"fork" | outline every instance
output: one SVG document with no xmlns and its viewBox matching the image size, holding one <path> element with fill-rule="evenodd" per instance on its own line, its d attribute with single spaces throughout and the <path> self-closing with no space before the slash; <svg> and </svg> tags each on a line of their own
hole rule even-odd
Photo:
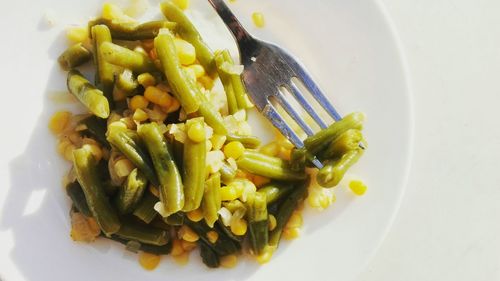
<svg viewBox="0 0 500 281">
<path fill-rule="evenodd" d="M 316 112 L 292 79 L 298 79 L 314 98 L 335 121 L 339 121 L 341 117 L 335 108 L 328 100 L 302 64 L 284 49 L 274 44 L 257 39 L 248 33 L 228 7 L 223 0 L 208 0 L 236 39 L 240 55 L 241 63 L 244 67 L 242 78 L 249 94 L 257 109 L 293 144 L 298 148 L 303 148 L 304 144 L 300 137 L 282 117 L 272 103 L 273 98 L 280 105 L 308 136 L 314 135 L 313 131 L 279 89 L 284 87 L 323 130 L 327 125 Z M 317 159 L 310 159 L 319 169 L 324 165 Z"/>
</svg>

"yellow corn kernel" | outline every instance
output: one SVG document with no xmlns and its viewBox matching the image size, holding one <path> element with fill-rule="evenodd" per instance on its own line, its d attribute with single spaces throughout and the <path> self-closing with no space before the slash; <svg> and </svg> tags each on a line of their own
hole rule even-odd
<svg viewBox="0 0 500 281">
<path fill-rule="evenodd" d="M 76 146 L 72 144 L 66 146 L 64 153 L 64 158 L 68 161 L 73 161 L 73 152 L 76 148 Z"/>
<path fill-rule="evenodd" d="M 182 65 L 189 65 L 194 63 L 196 59 L 196 52 L 194 46 L 188 42 L 179 38 L 175 38 L 174 41 L 178 58 Z"/>
<path fill-rule="evenodd" d="M 236 266 L 238 260 L 236 255 L 228 255 L 220 258 L 220 265 L 225 268 L 232 268 Z"/>
<path fill-rule="evenodd" d="M 287 228 L 298 228 L 302 226 L 303 222 L 302 216 L 300 212 L 294 211 L 291 216 L 286 225 Z"/>
<path fill-rule="evenodd" d="M 208 241 L 209 239 L 210 243 L 215 244 L 219 237 L 218 233 L 215 231 L 210 231 L 206 234 Z"/>
<path fill-rule="evenodd" d="M 66 138 L 62 138 L 64 139 L 60 139 L 57 145 L 57 150 L 60 155 L 64 157 L 65 155 L 65 151 L 67 146 L 71 145 L 71 142 Z"/>
<path fill-rule="evenodd" d="M 197 209 L 196 209 L 187 213 L 187 215 L 188 219 L 194 222 L 198 222 L 202 220 L 203 218 L 203 211 L 199 208 Z"/>
<path fill-rule="evenodd" d="M 260 28 L 264 27 L 265 23 L 264 15 L 260 12 L 254 12 L 252 15 L 252 19 L 256 27 Z"/>
<path fill-rule="evenodd" d="M 174 261 L 179 265 L 186 265 L 189 261 L 189 252 L 184 252 L 179 255 L 176 255 L 172 256 Z"/>
<path fill-rule="evenodd" d="M 178 239 L 174 239 L 172 243 L 172 247 L 171 254 L 173 256 L 178 256 L 184 253 L 184 250 L 182 246 L 182 240 Z"/>
<path fill-rule="evenodd" d="M 208 76 L 206 75 L 199 77 L 197 81 L 203 86 L 203 88 L 207 89 L 208 90 L 212 89 L 214 84 L 214 80 Z"/>
<path fill-rule="evenodd" d="M 260 150 L 260 152 L 266 155 L 271 156 L 277 156 L 280 150 L 280 149 L 279 145 L 275 142 L 270 142 L 262 147 Z"/>
<path fill-rule="evenodd" d="M 268 227 L 269 231 L 270 231 L 274 230 L 277 224 L 277 221 L 274 215 L 270 214 L 268 218 Z"/>
<path fill-rule="evenodd" d="M 230 158 L 237 159 L 240 157 L 241 157 L 245 150 L 245 148 L 241 142 L 235 141 L 231 141 L 233 142 L 230 142 L 224 146 L 223 151 L 226 157 L 226 158 Z"/>
<path fill-rule="evenodd" d="M 281 159 L 289 161 L 291 158 L 291 154 L 292 150 L 290 149 L 284 148 L 286 147 L 281 147 L 280 150 L 279 154 L 279 158 L 281 158 Z"/>
<path fill-rule="evenodd" d="M 143 40 L 141 41 L 141 45 L 144 49 L 144 50 L 148 52 L 149 51 L 153 49 L 154 49 L 154 40 L 150 39 L 152 40 Z"/>
<path fill-rule="evenodd" d="M 176 6 L 182 10 L 184 10 L 188 8 L 189 6 L 189 0 L 173 0 L 173 2 Z"/>
<path fill-rule="evenodd" d="M 326 194 L 322 193 L 321 195 L 320 193 L 318 200 L 319 198 L 319 204 L 322 209 L 325 209 L 329 207 L 331 203 L 330 199 Z"/>
<path fill-rule="evenodd" d="M 70 141 L 74 144 L 78 146 L 80 146 L 82 143 L 82 137 L 78 132 L 74 132 L 72 133 L 68 136 Z"/>
<path fill-rule="evenodd" d="M 288 240 L 292 240 L 298 238 L 300 235 L 300 229 L 298 228 L 285 228 L 282 235 L 284 239 Z"/>
<path fill-rule="evenodd" d="M 360 196 L 364 195 L 367 189 L 367 187 L 362 181 L 356 180 L 350 181 L 349 186 L 349 187 L 354 194 Z"/>
<path fill-rule="evenodd" d="M 234 219 L 231 221 L 230 228 L 232 233 L 236 235 L 240 236 L 244 235 L 247 231 L 247 224 L 246 220 L 242 219 Z"/>
<path fill-rule="evenodd" d="M 206 151 L 211 151 L 212 149 L 212 144 L 210 140 L 206 140 Z"/>
<path fill-rule="evenodd" d="M 154 61 L 156 61 L 158 58 L 156 51 L 156 49 L 154 48 L 150 50 L 149 53 L 149 57 Z"/>
<path fill-rule="evenodd" d="M 187 67 L 187 68 L 192 70 L 196 78 L 199 78 L 205 75 L 206 74 L 205 70 L 202 65 L 196 64 L 194 64 Z"/>
<path fill-rule="evenodd" d="M 153 270 L 158 266 L 161 259 L 161 256 L 145 252 L 141 252 L 138 257 L 140 265 L 145 269 L 150 271 Z"/>
<path fill-rule="evenodd" d="M 74 43 L 81 43 L 87 40 L 88 38 L 88 28 L 85 26 L 73 26 L 75 27 L 68 28 L 66 33 L 67 39 Z"/>
<path fill-rule="evenodd" d="M 256 175 L 254 175 L 252 180 L 253 182 L 256 187 L 260 187 L 270 182 L 271 180 L 268 178 L 262 176 Z"/>
<path fill-rule="evenodd" d="M 239 196 L 240 195 L 237 189 L 232 185 L 228 185 L 228 186 L 221 187 L 220 190 L 221 200 L 224 201 L 231 201 L 237 199 Z"/>
<path fill-rule="evenodd" d="M 135 22 L 135 20 L 124 13 L 122 9 L 119 7 L 111 3 L 104 3 L 102 9 L 102 16 L 104 19 L 111 20 L 117 20 L 123 22 Z"/>
<path fill-rule="evenodd" d="M 205 129 L 203 125 L 197 122 L 190 125 L 188 130 L 187 134 L 189 138 L 190 139 L 195 142 L 200 142 L 205 141 L 206 137 Z"/>
<path fill-rule="evenodd" d="M 190 242 L 185 240 L 181 240 L 181 245 L 183 249 L 185 252 L 189 252 L 196 248 L 197 244 L 196 242 Z"/>
<path fill-rule="evenodd" d="M 66 111 L 59 111 L 54 114 L 51 118 L 49 122 L 49 129 L 55 134 L 59 134 L 63 132 L 70 122 L 71 117 L 72 115 L 70 112 Z"/>
<path fill-rule="evenodd" d="M 144 87 L 145 88 L 149 87 L 150 86 L 155 86 L 156 84 L 156 80 L 154 76 L 149 73 L 141 73 L 137 78 L 138 83 Z"/>
<path fill-rule="evenodd" d="M 174 112 L 178 110 L 180 107 L 180 102 L 176 99 L 172 97 L 170 106 L 168 107 L 167 112 L 168 113 Z"/>
<path fill-rule="evenodd" d="M 140 95 L 136 95 L 132 97 L 129 102 L 129 108 L 132 110 L 143 109 L 148 107 L 149 102 L 144 96 Z"/>
<path fill-rule="evenodd" d="M 133 115 L 133 120 L 139 122 L 147 121 L 148 117 L 147 113 L 142 110 L 143 109 L 137 108 L 139 109 L 136 109 Z"/>
<path fill-rule="evenodd" d="M 102 159 L 103 155 L 102 149 L 101 149 L 99 145 L 95 144 L 88 144 L 86 145 L 91 152 L 97 162 L 98 162 Z"/>
<path fill-rule="evenodd" d="M 226 140 L 226 136 L 222 135 L 214 134 L 210 140 L 211 141 L 213 150 L 220 150 L 224 144 Z"/>
<path fill-rule="evenodd" d="M 167 92 L 161 91 L 159 88 L 152 86 L 148 87 L 147 87 L 144 93 L 144 97 L 149 101 L 162 107 L 169 107 L 171 103 L 172 98 Z"/>
<path fill-rule="evenodd" d="M 266 246 L 260 255 L 256 256 L 257 263 L 264 264 L 268 262 L 269 262 L 274 252 L 275 248 L 275 247 L 270 246 Z"/>
<path fill-rule="evenodd" d="M 74 241 L 91 242 L 95 240 L 99 235 L 101 231 L 97 223 L 94 218 L 87 218 L 82 214 L 78 212 L 72 212 L 71 215 L 71 230 L 70 235 Z"/>
<path fill-rule="evenodd" d="M 117 161 L 114 166 L 115 172 L 118 177 L 125 177 L 129 175 L 135 167 L 131 161 L 125 158 Z"/>
<path fill-rule="evenodd" d="M 198 234 L 195 233 L 192 229 L 185 225 L 183 225 L 179 230 L 179 237 L 180 237 L 184 240 L 190 242 L 195 242 L 200 239 L 199 238 Z"/>
</svg>

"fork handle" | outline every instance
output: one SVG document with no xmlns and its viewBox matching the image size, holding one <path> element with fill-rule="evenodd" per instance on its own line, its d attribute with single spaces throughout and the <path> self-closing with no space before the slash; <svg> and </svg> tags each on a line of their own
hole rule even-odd
<svg viewBox="0 0 500 281">
<path fill-rule="evenodd" d="M 213 7 L 216 11 L 225 24 L 229 29 L 237 41 L 240 48 L 245 44 L 252 44 L 255 40 L 245 29 L 241 24 L 236 17 L 225 3 L 224 0 L 207 0 Z"/>
</svg>

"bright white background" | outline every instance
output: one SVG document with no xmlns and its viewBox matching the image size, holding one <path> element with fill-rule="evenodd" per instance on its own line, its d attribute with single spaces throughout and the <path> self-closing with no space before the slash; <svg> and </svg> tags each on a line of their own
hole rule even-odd
<svg viewBox="0 0 500 281">
<path fill-rule="evenodd" d="M 369 266 L 358 279 L 359 281 L 414 280 L 423 281 L 500 280 L 500 88 L 500 0 L 383 0 L 400 36 L 407 59 L 413 82 L 415 118 L 415 138 L 414 157 L 407 191 L 394 225 L 382 246 Z"/>
</svg>

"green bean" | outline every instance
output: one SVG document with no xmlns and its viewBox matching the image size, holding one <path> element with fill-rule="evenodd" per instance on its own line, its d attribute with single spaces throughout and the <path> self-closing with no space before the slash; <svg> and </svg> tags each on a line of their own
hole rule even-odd
<svg viewBox="0 0 500 281">
<path fill-rule="evenodd" d="M 159 200 L 158 198 L 149 192 L 146 192 L 141 200 L 133 212 L 133 215 L 148 224 L 155 218 L 158 213 L 157 212 L 154 208 L 154 206 Z"/>
<path fill-rule="evenodd" d="M 282 159 L 265 155 L 258 152 L 246 150 L 241 157 L 237 160 L 237 164 L 239 168 L 247 171 L 251 173 L 273 179 L 289 181 L 305 179 L 306 175 L 304 173 L 296 172 L 290 169 L 286 162 Z"/>
<path fill-rule="evenodd" d="M 354 129 L 361 130 L 363 126 L 363 122 L 365 117 L 363 113 L 351 113 L 343 118 L 343 119 L 334 123 L 327 128 L 304 140 L 305 147 L 309 154 L 316 155 L 323 150 L 334 140 L 346 131 L 350 129 Z"/>
<path fill-rule="evenodd" d="M 207 225 L 204 221 L 197 222 L 193 222 L 189 220 L 185 220 L 185 224 L 189 227 L 196 233 L 197 233 L 201 240 L 202 240 L 214 250 L 217 255 L 222 256 L 229 255 L 235 253 L 240 250 L 241 246 L 238 242 L 233 240 L 227 236 L 224 232 L 217 227 L 212 228 Z M 207 233 L 211 231 L 215 231 L 219 234 L 217 239 L 214 244 L 207 238 Z"/>
<path fill-rule="evenodd" d="M 260 139 L 254 136 L 248 135 L 230 135 L 232 134 L 228 135 L 227 134 L 226 143 L 233 141 L 237 141 L 243 144 L 244 147 L 248 149 L 255 149 L 260 146 L 261 143 Z"/>
<path fill-rule="evenodd" d="M 69 70 L 85 63 L 91 59 L 92 55 L 90 51 L 84 47 L 82 43 L 78 43 L 73 45 L 67 49 L 59 56 L 58 61 L 61 67 L 65 70 Z"/>
<path fill-rule="evenodd" d="M 212 52 L 205 42 L 202 39 L 199 33 L 195 27 L 185 14 L 177 7 L 172 3 L 166 1 L 161 3 L 161 10 L 165 17 L 169 20 L 173 22 L 177 23 L 176 31 L 179 33 L 182 38 L 190 43 L 195 47 L 197 59 L 209 74 L 213 74 L 215 71 L 215 65 Z"/>
<path fill-rule="evenodd" d="M 134 92 L 139 86 L 139 84 L 137 80 L 134 76 L 132 71 L 128 69 L 125 69 L 124 71 L 117 76 L 116 83 L 116 87 L 121 90 L 125 92 L 127 96 L 129 96 L 134 93 Z"/>
<path fill-rule="evenodd" d="M 132 212 L 142 198 L 142 197 L 147 186 L 147 180 L 143 174 L 136 168 L 128 175 L 128 177 L 124 184 L 120 189 L 118 196 L 116 198 L 116 204 L 117 208 L 121 214 L 126 214 Z"/>
<path fill-rule="evenodd" d="M 120 221 L 115 211 L 111 206 L 109 200 L 105 194 L 103 185 L 98 176 L 96 161 L 92 154 L 91 150 L 84 146 L 84 147 L 73 151 L 73 163 L 78 181 L 83 189 L 88 206 L 93 216 L 96 220 L 102 231 L 107 235 L 115 233 L 120 229 L 121 225 Z"/>
<path fill-rule="evenodd" d="M 120 66 L 121 67 L 129 69 L 138 74 L 149 72 L 153 72 L 157 70 L 156 66 L 152 60 L 146 55 L 129 49 L 110 42 L 103 42 L 100 47 L 100 51 L 105 61 L 111 64 Z"/>
<path fill-rule="evenodd" d="M 78 181 L 76 181 L 71 183 L 66 186 L 66 191 L 68 195 L 71 199 L 73 204 L 77 210 L 85 216 L 88 217 L 92 217 L 92 214 L 90 210 L 86 200 L 85 195 Z"/>
<path fill-rule="evenodd" d="M 222 165 L 220 170 L 221 180 L 226 185 L 233 181 L 236 176 L 237 172 L 237 170 L 232 167 L 225 161 L 224 161 Z"/>
<path fill-rule="evenodd" d="M 257 192 L 266 196 L 266 200 L 268 205 L 276 202 L 280 200 L 286 196 L 290 193 L 292 189 L 292 185 L 289 184 L 287 185 L 280 183 L 273 182 L 271 183 L 266 185 L 260 188 Z"/>
<path fill-rule="evenodd" d="M 104 25 L 96 25 L 91 28 L 90 34 L 93 38 L 94 46 L 94 61 L 97 69 L 96 74 L 96 84 L 101 85 L 104 96 L 109 100 L 107 101 L 112 102 L 113 100 L 114 76 L 114 67 L 110 64 L 105 61 L 101 47 L 104 42 L 112 42 L 112 39 L 110 31 L 108 27 Z M 113 107 L 113 104 L 110 105 Z"/>
<path fill-rule="evenodd" d="M 80 121 L 79 123 L 85 125 L 86 128 L 84 132 L 88 134 L 102 145 L 107 148 L 108 148 L 109 150 L 110 146 L 106 138 L 107 123 L 105 119 L 102 119 L 97 117 L 93 115 L 90 116 Z"/>
<path fill-rule="evenodd" d="M 152 227 L 148 225 L 137 223 L 130 221 L 125 221 L 118 232 L 116 232 L 116 235 L 122 238 L 129 240 L 134 240 L 142 243 L 151 245 L 162 246 L 167 244 L 169 240 L 168 232 L 164 230 Z"/>
<path fill-rule="evenodd" d="M 201 94 L 201 92 L 191 79 L 189 79 L 183 70 L 177 55 L 173 35 L 165 33 L 167 34 L 161 34 L 156 37 L 154 41 L 155 48 L 164 73 L 167 78 L 175 96 L 178 99 L 186 113 L 190 114 L 197 111 L 200 105 L 198 98 Z"/>
<path fill-rule="evenodd" d="M 166 139 L 161 132 L 157 123 L 142 124 L 138 129 L 138 134 L 144 142 L 151 157 L 159 181 L 160 199 L 163 204 L 164 210 L 168 216 L 182 210 L 184 204 L 184 197 L 183 186 L 180 173 L 170 154 Z"/>
<path fill-rule="evenodd" d="M 74 69 L 68 72 L 67 82 L 67 86 L 70 92 L 91 112 L 97 116 L 101 118 L 108 118 L 110 111 L 109 106 L 108 99 L 104 96 L 102 91 L 96 88 L 77 70 Z"/>
<path fill-rule="evenodd" d="M 169 21 L 161 20 L 146 22 L 141 24 L 122 22 L 101 18 L 97 19 L 89 22 L 88 26 L 91 28 L 95 25 L 102 24 L 107 26 L 110 30 L 111 35 L 113 39 L 118 40 L 134 41 L 139 40 L 146 40 L 153 39 L 159 34 L 159 30 L 163 28 L 174 30 L 177 24 Z"/>
<path fill-rule="evenodd" d="M 312 156 L 313 155 L 308 155 L 306 149 L 304 148 L 296 149 L 298 148 L 293 148 L 291 153 L 290 160 L 290 168 L 294 171 L 304 171 L 304 170 L 306 166 L 306 160 L 308 156 Z"/>
<path fill-rule="evenodd" d="M 239 109 L 247 109 L 253 107 L 253 105 L 250 101 L 246 92 L 246 90 L 241 79 L 241 75 L 232 73 L 228 74 L 230 75 L 231 82 L 234 92 L 237 103 Z M 229 65 L 233 66 L 234 62 L 231 57 L 228 51 L 227 50 L 222 52 L 222 55 L 224 59 Z"/>
<path fill-rule="evenodd" d="M 167 217 L 163 218 L 163 220 L 167 225 L 174 226 L 179 226 L 183 225 L 185 220 L 185 216 L 183 212 L 177 212 Z"/>
<path fill-rule="evenodd" d="M 205 222 L 208 226 L 213 227 L 215 222 L 218 220 L 218 212 L 221 207 L 221 203 L 220 186 L 221 188 L 220 179 L 220 173 L 214 173 L 205 183 L 205 187 L 203 199 L 202 204 L 202 209 Z"/>
<path fill-rule="evenodd" d="M 223 85 L 226 95 L 228 106 L 228 110 L 229 114 L 233 114 L 237 112 L 239 109 L 234 90 L 232 83 L 231 77 L 229 74 L 222 70 L 222 67 L 225 61 L 221 51 L 215 55 L 215 62 L 217 69 L 218 74 Z M 224 51 L 227 52 L 227 50 Z"/>
<path fill-rule="evenodd" d="M 283 229 L 301 200 L 306 196 L 307 191 L 307 187 L 309 184 L 309 180 L 305 180 L 298 183 L 293 189 L 289 196 L 285 198 L 278 208 L 278 210 L 275 216 L 276 220 L 276 226 L 269 234 L 269 245 L 273 247 L 277 247 L 279 243 L 282 233 Z"/>
<path fill-rule="evenodd" d="M 349 151 L 345 154 L 337 161 L 332 161 L 328 163 L 322 168 L 320 170 L 317 175 L 317 180 L 318 184 L 324 187 L 333 187 L 337 185 L 341 181 L 344 176 L 346 172 L 351 166 L 357 162 L 362 155 L 364 150 L 358 147 L 358 148 Z"/>
<path fill-rule="evenodd" d="M 214 106 L 203 93 L 200 92 L 199 99 L 201 102 L 199 106 L 199 114 L 204 117 L 206 123 L 211 127 L 212 127 L 215 133 L 221 135 L 226 135 L 228 132 L 223 119 L 220 113 L 216 110 Z"/>
<path fill-rule="evenodd" d="M 166 255 L 170 254 L 172 248 L 172 244 L 170 241 L 166 244 L 161 246 L 146 244 L 140 244 L 139 250 L 149 253 L 157 255 Z M 109 237 L 104 236 L 104 238 L 106 238 L 115 241 L 124 245 L 126 245 L 130 242 L 136 240 L 128 240 L 120 237 L 116 235 L 112 235 Z"/>
<path fill-rule="evenodd" d="M 158 179 L 155 173 L 153 164 L 151 159 L 146 150 L 141 145 L 139 137 L 136 132 L 131 130 L 125 129 L 118 127 L 110 126 L 107 135 L 107 141 L 111 144 L 122 153 L 137 167 L 138 167 L 141 171 L 152 184 L 156 186 L 158 185 Z"/>
<path fill-rule="evenodd" d="M 184 192 L 185 200 L 183 210 L 185 212 L 191 211 L 200 207 L 204 192 L 205 178 L 206 158 L 207 152 L 206 139 L 196 142 L 187 137 L 184 143 L 183 164 L 183 172 Z M 188 119 L 185 124 L 187 132 L 194 126 L 199 126 L 203 131 L 203 135 L 205 132 L 205 125 L 203 117 Z"/>
<path fill-rule="evenodd" d="M 266 194 L 257 192 L 248 196 L 246 204 L 247 204 L 247 213 L 249 236 L 251 246 L 254 254 L 261 254 L 263 249 L 267 245 L 268 241 L 268 218 L 267 205 Z"/>
<path fill-rule="evenodd" d="M 324 159 L 335 158 L 340 157 L 350 151 L 359 148 L 359 143 L 363 141 L 363 137 L 361 131 L 354 129 L 350 129 L 345 132 L 336 139 L 330 143 L 324 154 Z"/>
<path fill-rule="evenodd" d="M 211 268 L 215 268 L 219 267 L 220 263 L 220 260 L 217 254 L 207 243 L 202 240 L 199 240 L 198 244 L 200 247 L 200 255 L 204 264 L 208 267 Z"/>
</svg>

